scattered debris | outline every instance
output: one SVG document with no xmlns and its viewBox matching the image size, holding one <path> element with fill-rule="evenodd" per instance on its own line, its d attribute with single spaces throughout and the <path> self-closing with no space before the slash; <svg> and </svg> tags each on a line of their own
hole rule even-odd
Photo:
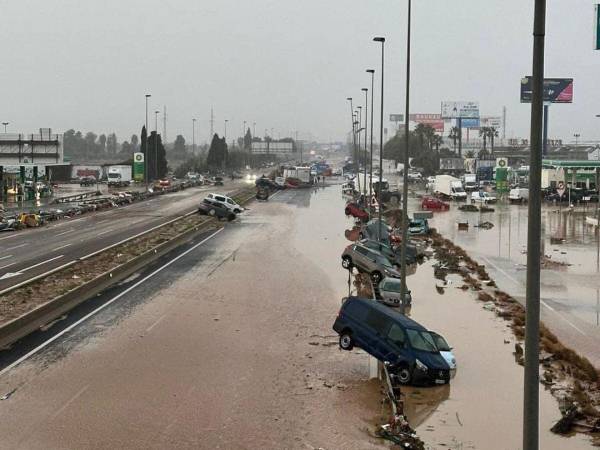
<svg viewBox="0 0 600 450">
<path fill-rule="evenodd" d="M 15 388 L 5 394 L 1 397 L 0 398 L 1 401 L 7 400 L 8 399 L 16 392 L 17 388 Z"/>
<path fill-rule="evenodd" d="M 481 222 L 478 224 L 474 226 L 476 227 L 488 230 L 494 227 L 494 224 L 488 221 L 483 221 L 485 222 Z"/>
<path fill-rule="evenodd" d="M 459 210 L 467 212 L 479 212 L 479 210 L 476 205 L 470 204 L 465 204 L 458 207 Z"/>
<path fill-rule="evenodd" d="M 412 429 L 403 415 L 398 414 L 398 415 L 393 416 L 388 424 L 381 425 L 377 431 L 377 434 L 380 438 L 388 440 L 399 445 L 404 449 L 417 450 L 425 450 L 425 444 L 417 436 L 414 430 Z"/>
</svg>

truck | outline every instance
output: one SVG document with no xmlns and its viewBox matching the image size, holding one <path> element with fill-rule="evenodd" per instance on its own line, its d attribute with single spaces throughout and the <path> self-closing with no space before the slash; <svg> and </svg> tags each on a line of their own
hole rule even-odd
<svg viewBox="0 0 600 450">
<path fill-rule="evenodd" d="M 465 174 L 463 177 L 464 190 L 467 192 L 472 192 L 478 189 L 477 181 L 477 177 L 476 174 L 474 174 L 468 173 L 470 174 Z"/>
<path fill-rule="evenodd" d="M 132 167 L 129 165 L 110 165 L 107 170 L 108 186 L 119 187 L 124 187 L 129 186 L 132 180 Z"/>
<path fill-rule="evenodd" d="M 461 181 L 457 178 L 453 177 L 449 175 L 437 175 L 435 178 L 434 186 L 433 190 L 435 194 L 441 196 L 455 200 L 467 200 L 467 195 L 462 185 Z"/>
<path fill-rule="evenodd" d="M 283 174 L 286 181 L 289 179 L 295 180 L 299 180 L 302 184 L 311 184 L 311 167 L 306 167 L 296 166 L 298 167 L 293 167 L 285 169 Z"/>
<path fill-rule="evenodd" d="M 528 202 L 529 196 L 529 189 L 525 188 L 515 188 L 510 190 L 509 195 L 509 202 L 512 203 L 521 203 Z"/>
</svg>

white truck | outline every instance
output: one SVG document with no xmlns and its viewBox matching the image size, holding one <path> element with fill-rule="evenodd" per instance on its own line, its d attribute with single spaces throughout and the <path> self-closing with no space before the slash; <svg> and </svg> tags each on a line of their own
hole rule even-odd
<svg viewBox="0 0 600 450">
<path fill-rule="evenodd" d="M 449 175 L 437 175 L 435 179 L 433 191 L 435 194 L 439 195 L 456 200 L 467 200 L 467 195 L 462 185 L 462 182 L 458 179 Z"/>
<path fill-rule="evenodd" d="M 529 196 L 529 189 L 523 188 L 515 188 L 510 190 L 509 195 L 509 202 L 512 203 L 521 203 L 528 202 Z"/>
<path fill-rule="evenodd" d="M 477 183 L 476 174 L 465 174 L 463 177 L 464 190 L 467 192 L 472 192 L 478 189 Z"/>
<path fill-rule="evenodd" d="M 107 170 L 108 186 L 120 187 L 124 187 L 129 186 L 132 180 L 132 167 L 129 165 L 110 165 Z"/>
</svg>

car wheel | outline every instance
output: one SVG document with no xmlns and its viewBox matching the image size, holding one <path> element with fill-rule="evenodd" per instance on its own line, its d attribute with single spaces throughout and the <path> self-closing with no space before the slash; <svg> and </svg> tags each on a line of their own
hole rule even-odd
<svg viewBox="0 0 600 450">
<path fill-rule="evenodd" d="M 349 208 L 346 208 L 345 210 L 345 214 L 346 216 L 350 216 L 351 214 L 351 212 Z"/>
<path fill-rule="evenodd" d="M 339 345 L 341 349 L 349 351 L 353 349 L 354 347 L 354 342 L 351 333 L 348 331 L 343 331 L 339 338 Z"/>
<path fill-rule="evenodd" d="M 228 221 L 232 221 L 236 219 L 236 215 L 232 213 L 230 213 L 227 218 Z"/>
<path fill-rule="evenodd" d="M 344 256 L 342 259 L 342 265 L 344 269 L 351 270 L 352 268 L 352 261 L 350 257 L 348 256 Z"/>
<path fill-rule="evenodd" d="M 212 210 L 209 210 L 208 214 L 211 216 L 215 216 L 216 212 L 215 209 L 210 209 Z"/>
<path fill-rule="evenodd" d="M 401 366 L 397 371 L 397 377 L 400 384 L 406 385 L 410 383 L 412 378 L 411 373 L 408 367 L 404 366 Z"/>
<path fill-rule="evenodd" d="M 375 271 L 371 273 L 371 275 L 373 282 L 377 284 L 381 281 L 382 277 L 381 273 L 377 271 Z"/>
<path fill-rule="evenodd" d="M 241 213 L 241 210 L 238 208 L 237 207 L 234 211 L 235 214 L 237 214 Z"/>
<path fill-rule="evenodd" d="M 363 232 L 359 232 L 359 240 L 361 240 L 365 239 L 365 236 Z"/>
</svg>

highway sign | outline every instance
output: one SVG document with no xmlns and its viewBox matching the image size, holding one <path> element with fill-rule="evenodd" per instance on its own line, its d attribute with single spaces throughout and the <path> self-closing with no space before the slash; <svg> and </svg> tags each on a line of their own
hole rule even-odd
<svg viewBox="0 0 600 450">
<path fill-rule="evenodd" d="M 544 86 L 543 101 L 553 103 L 572 103 L 573 99 L 573 78 L 544 78 Z M 532 98 L 532 85 L 530 76 L 527 76 L 521 79 L 521 94 L 520 99 L 521 103 L 530 103 Z"/>
<path fill-rule="evenodd" d="M 443 119 L 470 118 L 479 118 L 479 106 L 478 102 L 474 102 L 454 101 L 445 101 L 441 103 L 441 115 Z"/>
<path fill-rule="evenodd" d="M 404 122 L 404 115 L 402 114 L 390 114 L 389 122 Z"/>
<path fill-rule="evenodd" d="M 461 127 L 467 129 L 476 129 L 480 127 L 480 119 L 478 118 L 462 118 L 461 121 Z"/>
</svg>

